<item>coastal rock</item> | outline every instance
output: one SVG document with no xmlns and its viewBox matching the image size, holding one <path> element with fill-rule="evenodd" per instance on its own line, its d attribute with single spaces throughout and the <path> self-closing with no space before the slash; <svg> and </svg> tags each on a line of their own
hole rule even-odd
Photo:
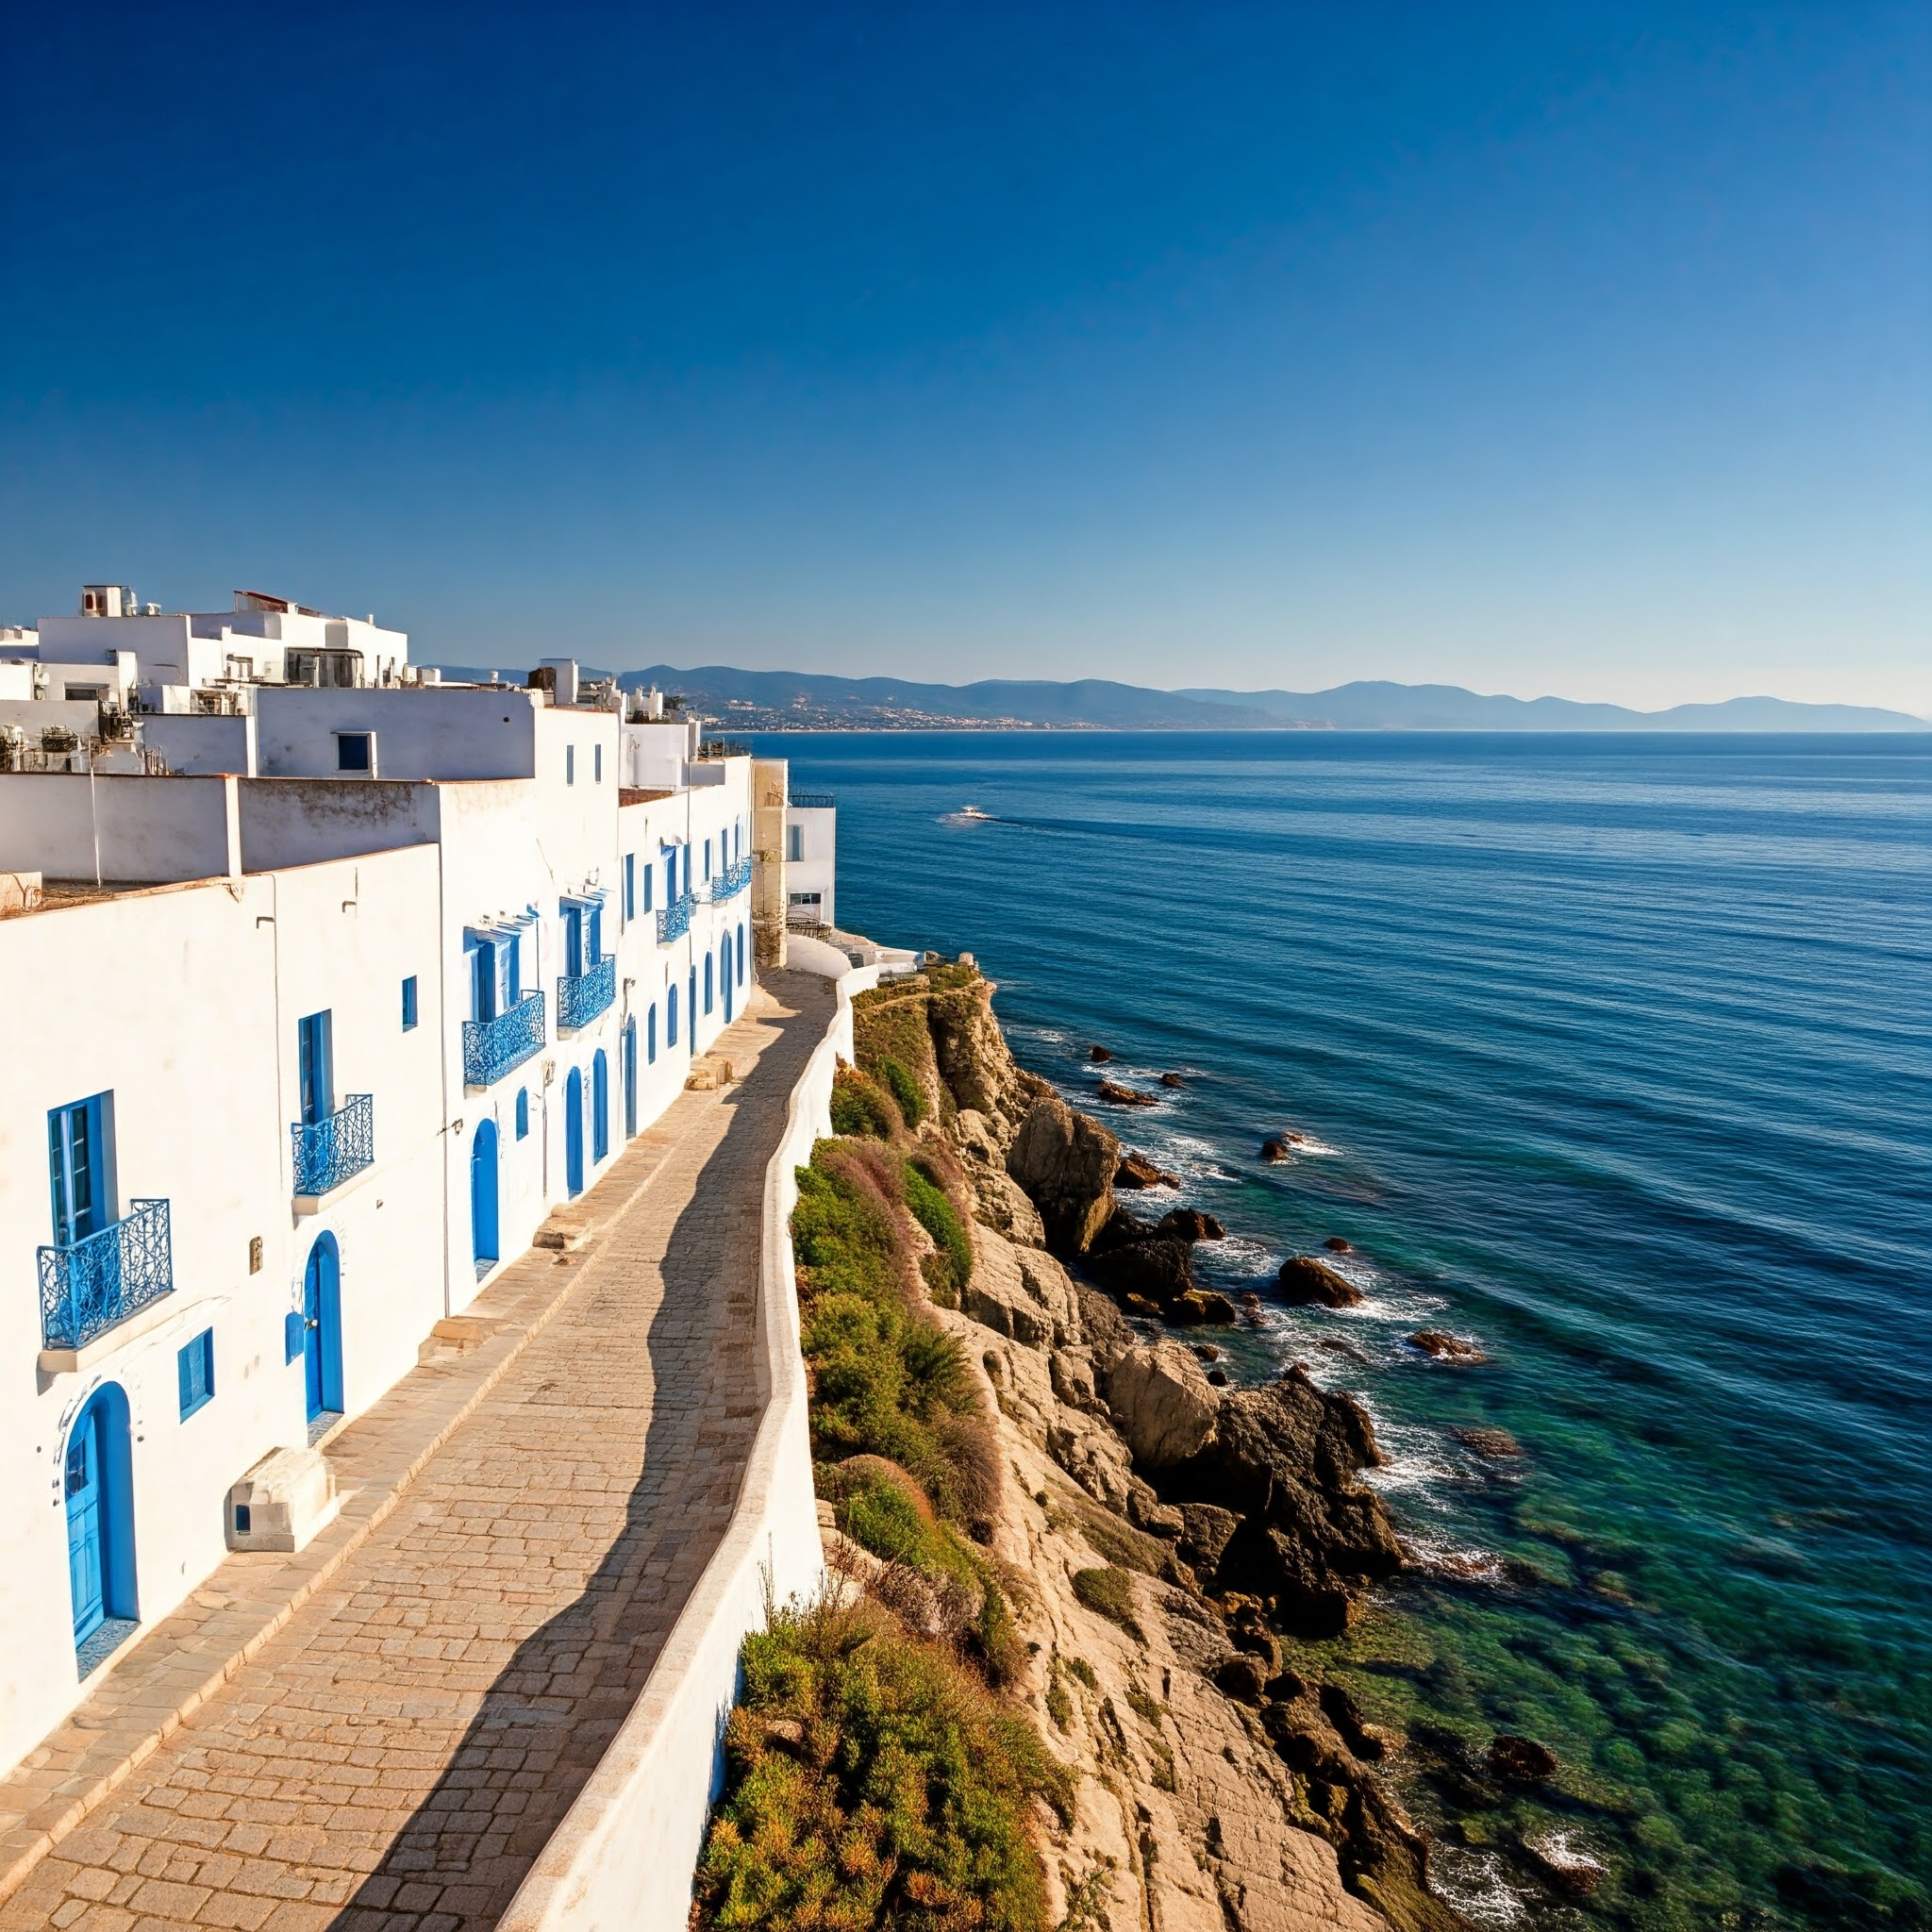
<svg viewBox="0 0 1932 1932">
<path fill-rule="evenodd" d="M 1135 1191 L 1159 1186 L 1179 1187 L 1178 1177 L 1162 1170 L 1156 1163 L 1144 1156 L 1135 1153 L 1124 1153 L 1114 1178 L 1115 1188 Z"/>
<path fill-rule="evenodd" d="M 1133 1108 L 1152 1107 L 1158 1104 L 1156 1096 L 1109 1079 L 1104 1079 L 1098 1083 L 1097 1092 L 1100 1098 L 1113 1105 Z"/>
<path fill-rule="evenodd" d="M 1333 1308 L 1354 1306 L 1363 1299 L 1361 1291 L 1339 1273 L 1312 1257 L 1293 1256 L 1283 1261 L 1277 1278 L 1283 1298 L 1295 1305 L 1317 1304 Z"/>
<path fill-rule="evenodd" d="M 1346 1625 L 1357 1588 L 1399 1570 L 1403 1556 L 1381 1499 L 1355 1480 L 1357 1471 L 1381 1462 L 1368 1417 L 1350 1397 L 1318 1390 L 1300 1370 L 1265 1388 L 1221 1394 L 1213 1439 L 1176 1474 L 1166 1492 L 1174 1500 L 1211 1501 L 1244 1516 L 1216 1564 L 1216 1587 L 1277 1597 L 1282 1622 L 1298 1635 L 1334 1635 Z"/>
<path fill-rule="evenodd" d="M 1545 1746 L 1527 1737 L 1502 1733 L 1493 1738 L 1489 1748 L 1487 1762 L 1491 1775 L 1510 1783 L 1540 1783 L 1555 1777 L 1559 1767 L 1556 1757 Z"/>
<path fill-rule="evenodd" d="M 1323 1244 L 1325 1249 L 1337 1253 L 1348 1253 L 1352 1251 L 1352 1244 L 1346 1238 L 1339 1236 L 1330 1236 L 1324 1240 Z"/>
<path fill-rule="evenodd" d="M 1044 1349 L 1074 1341 L 1080 1329 L 1073 1285 L 1060 1264 L 1044 1252 L 1013 1244 L 988 1228 L 977 1239 L 975 1266 L 962 1296 L 963 1310 L 979 1324 L 1029 1348 Z"/>
<path fill-rule="evenodd" d="M 938 1071 L 958 1107 L 986 1116 L 1002 1146 L 1008 1142 L 1030 1103 L 1030 1076 L 1018 1070 L 1003 1033 L 991 1012 L 992 983 L 981 979 L 966 987 L 934 995 L 926 1002 L 926 1015 Z"/>
<path fill-rule="evenodd" d="M 1491 1460 L 1509 1460 L 1519 1458 L 1523 1452 L 1516 1439 L 1507 1431 L 1498 1428 L 1483 1426 L 1465 1426 L 1452 1429 L 1451 1435 L 1479 1456 Z"/>
<path fill-rule="evenodd" d="M 1119 1141 L 1088 1116 L 1076 1112 L 1051 1092 L 1034 1099 L 1006 1158 L 1007 1172 L 1038 1208 L 1049 1247 L 1061 1254 L 1083 1254 L 1113 1211 L 1112 1178 L 1119 1166 Z"/>
<path fill-rule="evenodd" d="M 1165 1214 L 1157 1225 L 1158 1232 L 1187 1241 L 1218 1241 L 1225 1238 L 1226 1229 L 1216 1217 L 1194 1208 L 1175 1208 Z"/>
<path fill-rule="evenodd" d="M 1158 1469 L 1173 1466 L 1199 1454 L 1212 1439 L 1220 1398 L 1208 1383 L 1201 1365 L 1191 1352 L 1178 1343 L 1165 1341 L 1130 1347 L 1108 1370 L 1106 1382 L 1107 1403 L 1140 1468 Z"/>
<path fill-rule="evenodd" d="M 1203 1575 L 1211 1575 L 1241 1519 L 1230 1510 L 1210 1504 L 1190 1503 L 1179 1506 L 1184 1524 L 1179 1554 Z"/>
<path fill-rule="evenodd" d="M 1434 1359 L 1459 1366 L 1479 1365 L 1489 1360 L 1485 1353 L 1473 1342 L 1441 1330 L 1424 1329 L 1411 1334 L 1407 1339 L 1410 1344 Z"/>
<path fill-rule="evenodd" d="M 1258 1658 L 1241 1651 L 1237 1651 L 1225 1657 L 1213 1672 L 1213 1682 L 1225 1694 L 1239 1702 L 1253 1706 L 1261 1705 L 1265 1692 L 1269 1674 Z"/>
<path fill-rule="evenodd" d="M 1164 1320 L 1174 1325 L 1231 1325 L 1240 1319 L 1233 1303 L 1224 1295 L 1213 1291 L 1205 1291 L 1197 1288 L 1177 1295 L 1162 1307 Z M 1223 1384 L 1227 1380 L 1225 1371 L 1219 1372 Z"/>
<path fill-rule="evenodd" d="M 1159 1084 L 1165 1089 L 1175 1090 L 1185 1089 L 1186 1080 L 1177 1072 L 1166 1071 L 1159 1075 Z"/>
<path fill-rule="evenodd" d="M 1110 1062 L 1115 1057 L 1111 1050 L 1100 1044 L 1091 1044 L 1089 1050 L 1089 1058 L 1091 1063 L 1101 1064 Z"/>
<path fill-rule="evenodd" d="M 1262 1141 L 1259 1151 L 1259 1159 L 1269 1163 L 1280 1163 L 1291 1159 L 1291 1150 L 1287 1139 L 1279 1137 L 1272 1137 Z"/>
<path fill-rule="evenodd" d="M 1607 1866 L 1590 1850 L 1574 1842 L 1566 1832 L 1524 1836 L 1519 1844 L 1531 1865 L 1552 1888 L 1571 1897 L 1585 1897 L 1594 1892 L 1607 1874 Z"/>
<path fill-rule="evenodd" d="M 1190 1242 L 1162 1237 L 1090 1254 L 1086 1265 L 1096 1280 L 1115 1294 L 1139 1294 L 1162 1305 L 1193 1291 L 1196 1285 L 1191 1273 Z"/>
</svg>

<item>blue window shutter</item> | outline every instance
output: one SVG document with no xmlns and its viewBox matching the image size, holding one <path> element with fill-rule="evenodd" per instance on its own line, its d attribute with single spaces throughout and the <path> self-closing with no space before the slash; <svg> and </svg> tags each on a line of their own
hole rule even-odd
<svg viewBox="0 0 1932 1932">
<path fill-rule="evenodd" d="M 653 870 L 647 863 L 643 869 L 643 908 L 647 911 L 653 910 Z"/>
<path fill-rule="evenodd" d="M 626 922 L 636 917 L 636 854 L 626 854 L 624 862 L 624 917 Z"/>
<path fill-rule="evenodd" d="M 654 1003 L 647 1008 L 646 1021 L 646 1056 L 648 1063 L 655 1063 L 658 1051 L 658 1039 L 657 1009 Z"/>
<path fill-rule="evenodd" d="M 566 785 L 575 785 L 575 745 L 565 745 Z"/>
<path fill-rule="evenodd" d="M 529 1128 L 529 1104 L 527 1089 L 519 1089 L 515 1106 L 515 1135 L 518 1140 L 526 1139 Z"/>
<path fill-rule="evenodd" d="M 402 1030 L 413 1030 L 418 1024 L 418 981 L 414 974 L 404 978 L 402 982 Z"/>
<path fill-rule="evenodd" d="M 304 1317 L 300 1311 L 291 1311 L 285 1316 L 285 1363 L 292 1363 L 301 1357 L 304 1352 L 305 1329 Z"/>
<path fill-rule="evenodd" d="M 177 1353 L 177 1367 L 180 1416 L 184 1421 L 212 1399 L 215 1388 L 212 1329 L 208 1329 L 193 1339 Z"/>
</svg>

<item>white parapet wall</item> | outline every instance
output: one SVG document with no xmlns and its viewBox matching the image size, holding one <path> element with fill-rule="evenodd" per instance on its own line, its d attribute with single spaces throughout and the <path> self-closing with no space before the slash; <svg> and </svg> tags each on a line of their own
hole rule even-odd
<svg viewBox="0 0 1932 1932">
<path fill-rule="evenodd" d="M 722 1783 L 724 1729 L 737 1691 L 742 1640 L 764 1625 L 767 1602 L 811 1598 L 824 1581 L 790 1221 L 797 1198 L 796 1169 L 808 1161 L 814 1141 L 830 1133 L 830 1105 L 835 1067 L 853 1053 L 852 997 L 877 983 L 877 967 L 852 969 L 843 955 L 826 945 L 797 967 L 837 977 L 836 1014 L 791 1094 L 785 1132 L 764 1176 L 757 1366 L 762 1410 L 727 1530 L 687 1602 L 636 1706 L 499 1922 L 499 1932 L 684 1932 L 708 1808 Z"/>
</svg>

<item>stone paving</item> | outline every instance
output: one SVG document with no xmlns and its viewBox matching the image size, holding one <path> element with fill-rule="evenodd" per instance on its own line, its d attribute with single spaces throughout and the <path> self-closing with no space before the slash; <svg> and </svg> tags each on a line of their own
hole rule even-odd
<svg viewBox="0 0 1932 1932">
<path fill-rule="evenodd" d="M 824 982 L 780 973 L 768 980 L 777 999 L 730 1027 L 713 1053 L 732 1060 L 741 1083 L 720 1092 L 686 1092 L 581 1205 L 592 1228 L 600 1195 L 619 1209 L 577 1254 L 534 1252 L 505 1271 L 443 1352 L 329 1445 L 344 1483 L 362 1483 L 363 1527 L 333 1558 L 308 1551 L 307 1597 L 288 1615 L 304 1559 L 230 1558 L 189 1609 L 150 1636 L 75 1714 L 67 1757 L 127 1720 L 130 1685 L 150 1725 L 170 1696 L 193 1707 L 81 1822 L 62 1833 L 0 1908 L 0 1932 L 71 1926 L 123 1932 L 228 1927 L 249 1932 L 468 1932 L 493 1924 L 637 1698 L 662 1642 L 724 1527 L 758 1416 L 753 1357 L 762 1174 L 782 1131 L 789 1094 L 833 1011 Z M 284 1624 L 240 1664 L 216 1655 L 248 1624 L 265 1633 L 276 1621 L 268 1577 L 284 1590 Z M 58 1793 L 15 1829 L 46 1828 L 62 1802 Z M 59 1755 L 33 1775 L 81 1775 Z M 387 1507 L 365 1499 L 387 1479 Z"/>
</svg>

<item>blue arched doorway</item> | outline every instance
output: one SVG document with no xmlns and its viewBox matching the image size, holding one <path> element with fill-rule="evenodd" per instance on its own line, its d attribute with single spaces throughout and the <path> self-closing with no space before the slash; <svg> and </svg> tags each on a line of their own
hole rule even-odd
<svg viewBox="0 0 1932 1932">
<path fill-rule="evenodd" d="M 626 1019 L 623 1039 L 623 1068 L 625 1141 L 634 1139 L 638 1131 L 637 1048 L 638 1041 L 636 1021 L 634 1015 Z"/>
<path fill-rule="evenodd" d="M 306 1414 L 311 1424 L 325 1414 L 340 1414 L 343 1407 L 342 1386 L 339 1252 L 333 1236 L 324 1233 L 312 1245 L 305 1270 L 303 1311 Z"/>
<path fill-rule="evenodd" d="M 603 1049 L 599 1047 L 593 1055 L 591 1091 L 592 1102 L 591 1116 L 592 1161 L 602 1161 L 608 1157 L 609 1141 L 608 1083 L 608 1058 Z"/>
<path fill-rule="evenodd" d="M 473 1252 L 479 1275 L 496 1261 L 500 1255 L 498 1199 L 499 1143 L 494 1121 L 486 1119 L 478 1123 L 472 1146 L 471 1168 L 471 1191 Z"/>
<path fill-rule="evenodd" d="M 69 1433 L 63 1464 L 63 1486 L 69 1542 L 74 1639 L 78 1648 L 108 1619 L 137 1619 L 128 1398 L 118 1384 L 108 1383 L 91 1396 Z"/>
<path fill-rule="evenodd" d="M 584 1096 L 581 1072 L 574 1067 L 567 1076 L 564 1092 L 566 1183 L 568 1196 L 574 1198 L 582 1193 L 584 1166 L 583 1127 Z"/>
</svg>

